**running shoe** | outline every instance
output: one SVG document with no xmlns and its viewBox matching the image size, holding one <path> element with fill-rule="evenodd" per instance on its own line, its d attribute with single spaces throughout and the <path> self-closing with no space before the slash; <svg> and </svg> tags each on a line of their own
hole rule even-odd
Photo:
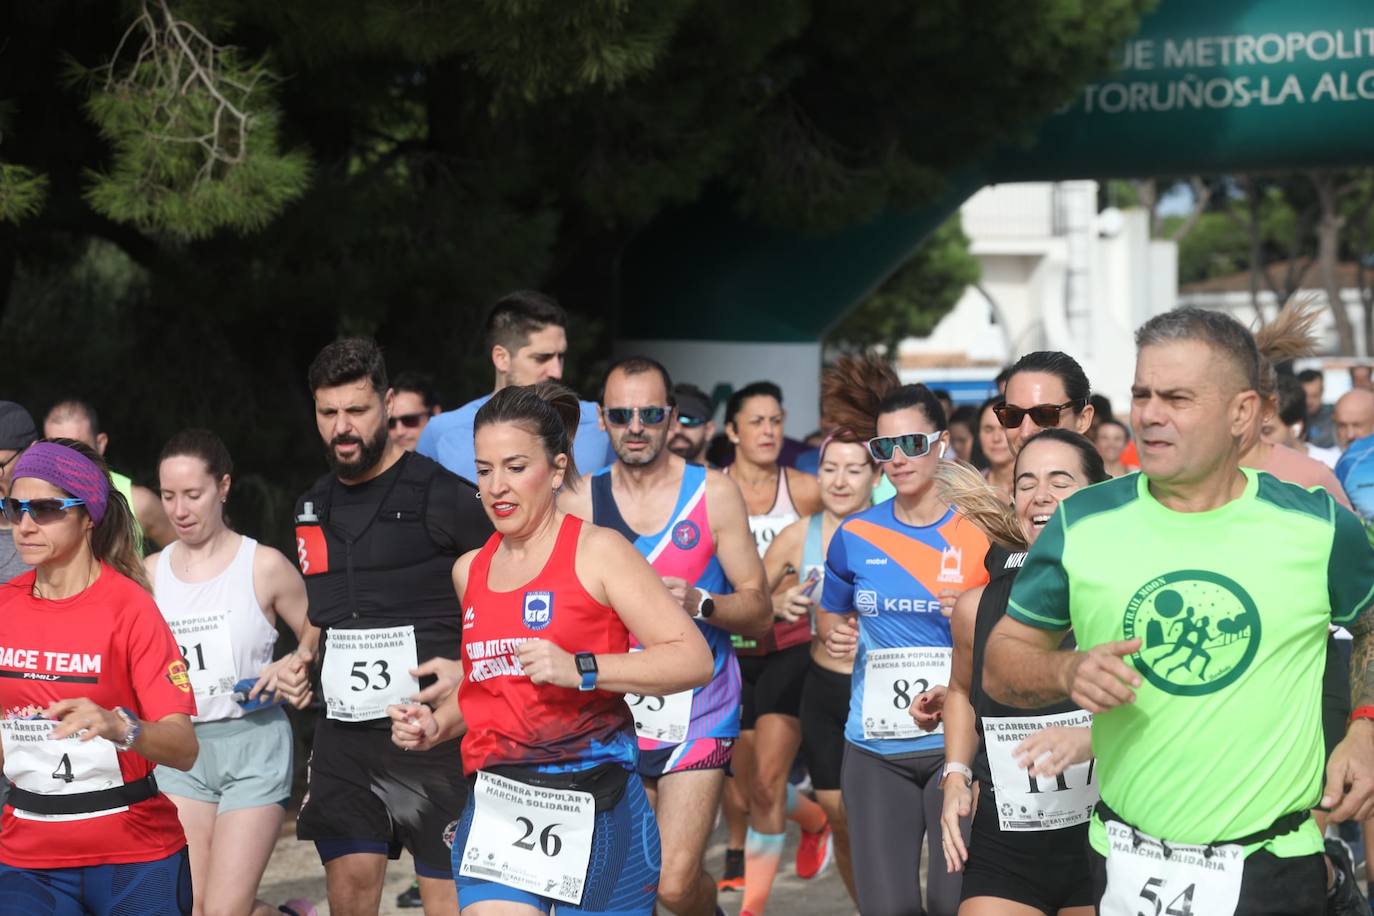
<svg viewBox="0 0 1374 916">
<path fill-rule="evenodd" d="M 419 889 L 418 881 L 416 879 L 408 889 L 397 896 L 396 904 L 398 908 L 420 908 L 423 906 Z"/>
<path fill-rule="evenodd" d="M 809 880 L 821 873 L 831 862 L 833 857 L 832 831 L 828 824 L 814 834 L 803 830 L 796 857 L 796 873 L 799 878 Z"/>
<path fill-rule="evenodd" d="M 280 912 L 289 916 L 318 916 L 318 912 L 315 906 L 311 901 L 299 898 L 295 898 L 287 901 L 277 908 Z"/>
<path fill-rule="evenodd" d="M 1341 840 L 1328 839 L 1325 843 L 1325 851 L 1335 873 L 1335 885 L 1328 894 L 1326 912 L 1332 916 L 1363 916 L 1369 908 L 1369 904 L 1361 893 L 1353 869 L 1348 848 Z"/>
<path fill-rule="evenodd" d="M 742 849 L 731 849 L 727 848 L 725 854 L 725 863 L 722 877 L 718 882 L 718 891 L 725 892 L 742 890 L 744 885 L 744 853 Z"/>
</svg>

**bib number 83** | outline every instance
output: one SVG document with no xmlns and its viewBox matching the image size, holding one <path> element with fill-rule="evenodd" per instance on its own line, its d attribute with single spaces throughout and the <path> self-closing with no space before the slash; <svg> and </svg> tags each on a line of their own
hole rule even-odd
<svg viewBox="0 0 1374 916">
<path fill-rule="evenodd" d="M 1194 916 L 1192 906 L 1194 893 L 1196 885 L 1190 884 L 1180 893 L 1167 903 L 1167 909 L 1164 899 L 1167 895 L 1164 879 L 1151 876 L 1146 882 L 1139 894 L 1140 898 L 1153 904 L 1153 912 L 1138 911 L 1138 916 Z"/>
<path fill-rule="evenodd" d="M 898 679 L 893 682 L 894 697 L 892 701 L 895 708 L 901 710 L 909 709 L 915 697 L 929 689 L 929 682 L 924 679 L 918 679 L 911 681 L 904 679 Z"/>
<path fill-rule="evenodd" d="M 562 840 L 553 830 L 560 825 L 556 823 L 547 826 L 539 833 L 538 844 L 544 855 L 551 858 L 558 856 L 562 849 Z M 523 826 L 525 832 L 521 837 L 513 842 L 513 846 L 529 851 L 535 848 L 535 842 L 531 837 L 535 834 L 536 826 L 528 817 L 517 817 L 517 823 Z"/>
</svg>

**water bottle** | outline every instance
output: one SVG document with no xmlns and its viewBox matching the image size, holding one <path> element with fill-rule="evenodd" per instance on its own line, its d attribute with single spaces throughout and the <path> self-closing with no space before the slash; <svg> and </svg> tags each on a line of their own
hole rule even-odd
<svg viewBox="0 0 1374 916">
<path fill-rule="evenodd" d="M 257 678 L 249 678 L 240 681 L 234 685 L 233 699 L 239 704 L 245 713 L 252 713 L 263 709 L 286 704 L 286 699 L 280 692 L 272 693 L 266 690 L 261 691 L 256 698 L 250 699 L 249 694 L 256 682 Z"/>
</svg>

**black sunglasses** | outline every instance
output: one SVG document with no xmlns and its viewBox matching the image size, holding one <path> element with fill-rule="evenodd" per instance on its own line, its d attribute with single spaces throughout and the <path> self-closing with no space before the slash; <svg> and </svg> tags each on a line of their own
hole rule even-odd
<svg viewBox="0 0 1374 916">
<path fill-rule="evenodd" d="M 54 498 L 20 499 L 11 497 L 0 500 L 0 510 L 11 525 L 19 525 L 25 511 L 38 525 L 45 525 L 64 518 L 68 508 L 85 505 L 85 500 L 78 498 Z"/>
<path fill-rule="evenodd" d="M 867 440 L 867 446 L 870 454 L 876 462 L 885 463 L 893 460 L 898 449 L 909 458 L 913 459 L 925 456 L 930 450 L 931 444 L 939 438 L 939 433 L 930 434 L 918 432 L 894 436 L 880 436 Z"/>
<path fill-rule="evenodd" d="M 708 418 L 702 418 L 687 416 L 679 414 L 677 422 L 684 428 L 697 428 L 703 426 L 708 422 Z"/>
<path fill-rule="evenodd" d="M 422 421 L 429 415 L 423 412 L 393 416 L 388 418 L 388 430 L 394 429 L 398 423 L 408 429 L 413 429 L 419 427 Z"/>
<path fill-rule="evenodd" d="M 641 423 L 645 426 L 657 426 L 665 421 L 670 411 L 668 407 L 658 406 L 622 408 L 605 408 L 604 412 L 606 420 L 612 426 L 624 426 L 629 425 L 637 413 Z"/>
<path fill-rule="evenodd" d="M 1079 400 L 1071 400 L 1059 405 L 1049 404 L 1041 404 L 1026 408 L 1010 405 L 1004 402 L 993 407 L 994 413 L 1004 428 L 1011 429 L 1019 427 L 1027 414 L 1035 425 L 1042 428 L 1050 428 L 1059 426 L 1062 412 L 1066 410 L 1080 410 L 1087 402 Z"/>
</svg>

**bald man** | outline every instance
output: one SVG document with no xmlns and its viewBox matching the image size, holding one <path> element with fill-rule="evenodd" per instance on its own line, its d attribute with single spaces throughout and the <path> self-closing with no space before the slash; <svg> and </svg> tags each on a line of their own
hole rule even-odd
<svg viewBox="0 0 1374 916">
<path fill-rule="evenodd" d="M 1333 419 L 1337 444 L 1342 451 L 1348 449 L 1353 441 L 1374 434 L 1374 391 L 1362 388 L 1355 388 L 1340 397 L 1336 403 Z"/>
</svg>

